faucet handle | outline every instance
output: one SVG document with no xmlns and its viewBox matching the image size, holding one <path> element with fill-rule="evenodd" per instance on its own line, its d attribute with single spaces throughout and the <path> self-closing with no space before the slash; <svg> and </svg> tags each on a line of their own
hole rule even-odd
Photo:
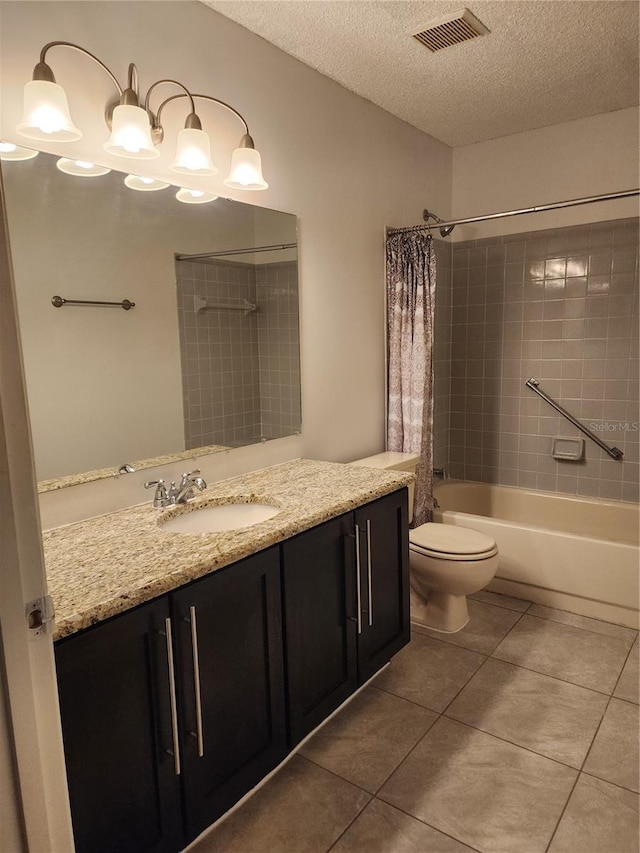
<svg viewBox="0 0 640 853">
<path fill-rule="evenodd" d="M 147 489 L 151 488 L 155 486 L 164 486 L 164 482 L 163 478 L 158 480 L 146 481 L 144 484 L 144 488 Z"/>
<path fill-rule="evenodd" d="M 163 508 L 167 506 L 168 502 L 168 495 L 163 479 L 144 482 L 145 490 L 156 486 L 153 502 L 153 506 L 156 508 Z"/>
<path fill-rule="evenodd" d="M 195 469 L 189 472 L 183 472 L 181 475 L 181 479 L 179 488 L 184 488 L 184 486 L 188 484 L 192 477 L 199 476 L 201 472 L 200 469 Z"/>
</svg>

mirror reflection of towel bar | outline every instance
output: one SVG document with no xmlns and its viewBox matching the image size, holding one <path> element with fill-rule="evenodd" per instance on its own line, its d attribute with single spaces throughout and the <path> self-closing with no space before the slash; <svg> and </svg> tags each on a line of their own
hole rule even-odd
<svg viewBox="0 0 640 853">
<path fill-rule="evenodd" d="M 127 311 L 135 307 L 135 303 L 127 299 L 125 299 L 119 302 L 109 301 L 75 300 L 65 299 L 57 295 L 52 297 L 51 302 L 54 307 L 59 308 L 65 305 L 83 305 L 106 306 L 120 307 Z"/>
</svg>

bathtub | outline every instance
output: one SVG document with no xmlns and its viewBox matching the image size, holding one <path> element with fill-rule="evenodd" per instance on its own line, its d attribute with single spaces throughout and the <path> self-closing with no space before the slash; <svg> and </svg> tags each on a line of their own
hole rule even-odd
<svg viewBox="0 0 640 853">
<path fill-rule="evenodd" d="M 435 486 L 435 496 L 439 507 L 434 514 L 434 521 L 476 529 L 493 537 L 499 547 L 499 569 L 487 589 L 635 628 L 639 620 L 639 508 L 637 504 L 541 492 L 488 484 L 450 480 Z"/>
</svg>

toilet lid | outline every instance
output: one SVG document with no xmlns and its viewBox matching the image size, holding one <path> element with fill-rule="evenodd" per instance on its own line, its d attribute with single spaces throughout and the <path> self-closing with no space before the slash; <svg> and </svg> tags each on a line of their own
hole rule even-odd
<svg viewBox="0 0 640 853">
<path fill-rule="evenodd" d="M 497 544 L 491 537 L 472 529 L 439 523 L 430 522 L 410 531 L 410 546 L 415 550 L 444 559 L 463 559 L 476 558 L 485 559 L 497 553 Z"/>
</svg>

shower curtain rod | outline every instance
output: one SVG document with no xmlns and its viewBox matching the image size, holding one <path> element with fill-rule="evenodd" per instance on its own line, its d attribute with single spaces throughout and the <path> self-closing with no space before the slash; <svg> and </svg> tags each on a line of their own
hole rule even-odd
<svg viewBox="0 0 640 853">
<path fill-rule="evenodd" d="M 226 251 L 211 252 L 194 254 L 176 254 L 176 260 L 193 260 L 232 255 L 271 251 L 276 251 L 294 248 L 297 248 L 297 243 L 290 243 L 286 244 L 281 244 L 256 247 L 252 247 L 244 249 L 234 249 Z"/>
<path fill-rule="evenodd" d="M 526 214 L 553 210 L 563 208 L 636 196 L 640 195 L 640 188 L 612 193 L 563 201 L 521 209 L 507 211 L 447 221 L 439 221 L 433 224 L 418 225 L 401 228 L 391 228 L 387 230 L 388 235 L 418 230 L 433 230 L 433 229 L 485 221 Z"/>
</svg>

